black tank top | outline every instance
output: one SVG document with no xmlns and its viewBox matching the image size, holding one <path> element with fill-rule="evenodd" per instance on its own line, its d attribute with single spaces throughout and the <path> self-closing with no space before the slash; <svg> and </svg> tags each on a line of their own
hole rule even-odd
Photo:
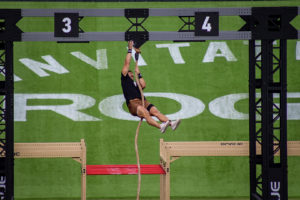
<svg viewBox="0 0 300 200">
<path fill-rule="evenodd" d="M 126 76 L 124 76 L 121 72 L 121 83 L 124 97 L 125 97 L 127 105 L 129 104 L 129 100 L 131 100 L 137 98 L 141 99 L 141 96 L 137 83 L 130 78 L 128 74 L 128 72 Z"/>
</svg>

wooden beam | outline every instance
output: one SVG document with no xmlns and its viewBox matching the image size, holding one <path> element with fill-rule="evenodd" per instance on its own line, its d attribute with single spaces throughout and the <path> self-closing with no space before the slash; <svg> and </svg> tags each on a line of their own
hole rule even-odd
<svg viewBox="0 0 300 200">
<path fill-rule="evenodd" d="M 14 157 L 17 158 L 71 158 L 80 163 L 81 163 L 81 200 L 86 200 L 86 147 L 84 139 L 79 142 L 74 142 L 52 143 L 14 143 Z M 5 152 L 1 153 L 0 157 L 5 157 Z"/>
<path fill-rule="evenodd" d="M 163 158 L 165 154 L 172 157 L 189 156 L 249 156 L 249 141 L 213 141 L 191 142 L 163 142 L 162 140 L 161 147 L 161 154 Z M 300 141 L 288 141 L 288 156 L 300 156 Z M 261 150 L 260 146 L 261 145 L 257 144 L 257 153 L 260 154 Z M 279 150 L 276 154 L 277 156 L 281 154 Z"/>
<path fill-rule="evenodd" d="M 249 156 L 249 141 L 215 141 L 181 142 L 166 142 L 162 139 L 160 139 L 160 154 L 161 164 L 164 169 L 166 173 L 161 175 L 160 184 L 160 200 L 170 200 L 170 164 L 182 156 Z M 288 141 L 287 147 L 287 151 L 289 156 L 300 156 L 300 141 Z M 257 155 L 261 154 L 261 145 L 257 144 Z M 280 150 L 275 154 L 280 156 Z"/>
</svg>

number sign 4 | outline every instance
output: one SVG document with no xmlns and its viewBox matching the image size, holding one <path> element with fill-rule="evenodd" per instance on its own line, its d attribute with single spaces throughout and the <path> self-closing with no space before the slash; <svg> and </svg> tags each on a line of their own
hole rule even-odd
<svg viewBox="0 0 300 200">
<path fill-rule="evenodd" d="M 79 22 L 78 17 L 79 19 L 79 14 L 77 13 L 55 13 L 55 17 L 54 15 L 55 21 L 55 28 L 54 26 L 55 33 L 55 37 L 78 37 L 79 35 Z"/>
<path fill-rule="evenodd" d="M 219 34 L 219 13 L 217 12 L 196 12 L 195 15 L 195 36 L 218 36 Z"/>
</svg>

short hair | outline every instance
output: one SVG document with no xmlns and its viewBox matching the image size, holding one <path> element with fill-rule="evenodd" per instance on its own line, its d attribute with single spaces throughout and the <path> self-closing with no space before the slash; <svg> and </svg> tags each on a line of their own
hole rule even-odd
<svg viewBox="0 0 300 200">
<path fill-rule="evenodd" d="M 128 70 L 128 72 L 133 72 L 130 70 Z"/>
</svg>

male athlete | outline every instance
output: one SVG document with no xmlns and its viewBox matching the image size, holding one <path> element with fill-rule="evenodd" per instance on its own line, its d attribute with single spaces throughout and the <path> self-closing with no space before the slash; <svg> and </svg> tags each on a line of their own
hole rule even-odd
<svg viewBox="0 0 300 200">
<path fill-rule="evenodd" d="M 155 127 L 159 128 L 162 133 L 164 133 L 169 125 L 173 129 L 171 130 L 175 130 L 180 123 L 180 119 L 173 121 L 171 121 L 157 109 L 154 105 L 150 103 L 145 99 L 144 104 L 144 108 L 142 105 L 141 94 L 139 90 L 138 86 L 133 77 L 134 77 L 133 73 L 130 69 L 130 63 L 132 55 L 133 41 L 128 41 L 128 52 L 126 56 L 124 65 L 122 69 L 121 76 L 121 83 L 124 95 L 129 111 L 133 116 L 137 116 L 141 118 L 145 118 L 148 124 Z M 143 90 L 145 88 L 146 84 L 140 72 L 138 65 L 136 65 L 135 71 L 138 75 L 138 80 Z M 162 123 L 160 124 L 150 116 L 156 116 Z M 141 53 L 140 52 L 139 48 L 135 49 L 137 53 Z"/>
</svg>

